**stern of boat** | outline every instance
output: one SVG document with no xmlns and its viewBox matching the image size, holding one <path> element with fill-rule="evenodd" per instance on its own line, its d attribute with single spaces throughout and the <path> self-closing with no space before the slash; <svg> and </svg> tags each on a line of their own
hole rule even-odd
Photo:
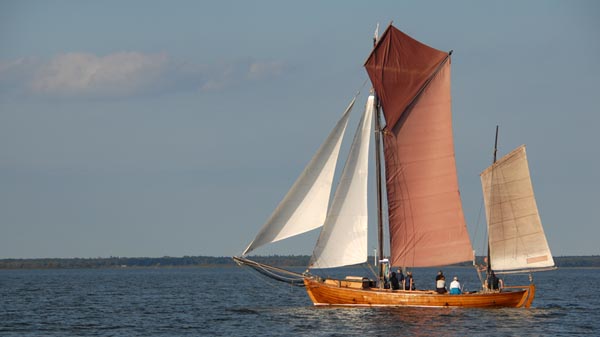
<svg viewBox="0 0 600 337">
<path fill-rule="evenodd" d="M 526 286 L 507 286 L 502 289 L 504 290 L 508 290 L 513 289 L 516 291 L 520 291 L 518 290 L 524 291 L 519 302 L 514 306 L 518 308 L 519 308 L 523 307 L 528 309 L 531 305 L 535 297 L 535 291 L 536 289 L 535 284 L 531 283 L 530 285 Z"/>
</svg>

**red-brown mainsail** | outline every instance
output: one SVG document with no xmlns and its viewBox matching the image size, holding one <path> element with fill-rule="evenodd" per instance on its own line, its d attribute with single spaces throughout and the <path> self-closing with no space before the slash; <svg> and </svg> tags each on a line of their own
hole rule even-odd
<svg viewBox="0 0 600 337">
<path fill-rule="evenodd" d="M 387 123 L 383 133 L 390 234 L 391 265 L 418 267 L 446 265 L 471 260 L 473 256 L 470 240 L 466 227 L 459 193 L 455 162 L 453 141 L 450 87 L 450 54 L 429 47 L 415 40 L 390 25 L 366 62 L 365 66 L 380 100 Z"/>
</svg>

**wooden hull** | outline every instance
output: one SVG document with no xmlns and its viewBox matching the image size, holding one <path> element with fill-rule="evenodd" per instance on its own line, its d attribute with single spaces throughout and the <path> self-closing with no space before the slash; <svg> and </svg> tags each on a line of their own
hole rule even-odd
<svg viewBox="0 0 600 337">
<path fill-rule="evenodd" d="M 414 291 L 392 290 L 373 288 L 362 288 L 341 280 L 318 280 L 305 277 L 304 282 L 309 296 L 315 306 L 399 306 L 422 307 L 472 307 L 476 308 L 489 307 L 529 307 L 535 295 L 535 284 L 521 287 L 512 287 L 501 292 L 479 292 L 456 295 L 444 294 L 439 294 L 434 291 L 424 291 L 418 290 Z"/>
</svg>

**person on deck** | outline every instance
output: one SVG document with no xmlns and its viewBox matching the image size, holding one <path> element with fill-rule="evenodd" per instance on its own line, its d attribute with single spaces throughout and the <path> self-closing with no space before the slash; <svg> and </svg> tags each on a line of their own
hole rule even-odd
<svg viewBox="0 0 600 337">
<path fill-rule="evenodd" d="M 445 277 L 442 271 L 440 270 L 438 273 L 437 277 L 436 275 L 436 292 L 440 293 L 438 294 L 443 294 L 447 292 L 446 287 L 445 281 Z"/>
<path fill-rule="evenodd" d="M 460 283 L 457 276 L 454 276 L 453 280 L 450 285 L 450 294 L 461 294 L 462 292 Z"/>
<path fill-rule="evenodd" d="M 481 272 L 486 271 L 488 267 L 488 258 L 484 256 L 483 263 L 479 265 L 478 263 L 477 268 L 478 266 L 477 270 Z"/>
<path fill-rule="evenodd" d="M 404 288 L 404 280 L 405 278 L 401 268 L 398 268 L 398 269 L 396 273 L 399 284 L 402 288 L 403 290 Z"/>
<path fill-rule="evenodd" d="M 386 257 L 385 259 L 378 261 L 381 263 L 383 270 L 383 281 L 384 289 L 390 289 L 390 268 L 389 261 Z"/>
<path fill-rule="evenodd" d="M 390 279 L 391 287 L 392 290 L 396 290 L 400 289 L 400 284 L 398 280 L 397 276 L 395 272 L 392 272 L 391 275 Z"/>
<path fill-rule="evenodd" d="M 403 285 L 404 290 L 415 290 L 415 284 L 412 276 L 412 272 L 408 271 L 406 277 L 404 280 L 404 287 Z"/>
<path fill-rule="evenodd" d="M 496 276 L 494 271 L 492 270 L 485 281 L 485 286 L 489 289 L 494 290 L 498 290 L 503 288 L 503 280 L 500 279 Z"/>
</svg>

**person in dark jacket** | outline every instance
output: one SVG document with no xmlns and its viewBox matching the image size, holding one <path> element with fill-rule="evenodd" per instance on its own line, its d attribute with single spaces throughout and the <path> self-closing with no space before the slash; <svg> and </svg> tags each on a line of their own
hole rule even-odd
<svg viewBox="0 0 600 337">
<path fill-rule="evenodd" d="M 403 287 L 403 283 L 405 278 L 401 268 L 398 268 L 397 272 L 396 273 L 400 286 Z"/>
<path fill-rule="evenodd" d="M 415 284 L 413 279 L 412 272 L 408 271 L 404 281 L 404 290 L 415 290 Z"/>
<path fill-rule="evenodd" d="M 503 281 L 496 276 L 494 271 L 492 270 L 491 269 L 491 273 L 487 275 L 486 284 L 487 288 L 493 290 L 498 290 L 503 288 Z"/>
<path fill-rule="evenodd" d="M 392 290 L 396 290 L 400 289 L 400 285 L 399 281 L 395 272 L 392 272 L 391 275 L 390 279 L 391 287 Z"/>
</svg>

